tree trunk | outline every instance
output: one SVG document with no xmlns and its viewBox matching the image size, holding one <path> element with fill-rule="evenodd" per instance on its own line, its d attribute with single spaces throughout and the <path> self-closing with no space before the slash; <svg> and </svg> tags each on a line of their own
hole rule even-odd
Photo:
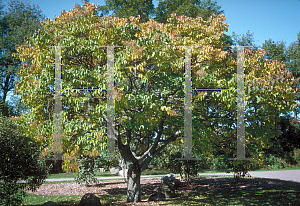
<svg viewBox="0 0 300 206">
<path fill-rule="evenodd" d="M 141 171 L 138 161 L 135 163 L 128 163 L 127 166 L 128 170 L 127 183 L 127 202 L 137 202 L 141 201 L 140 187 L 140 183 Z"/>
</svg>

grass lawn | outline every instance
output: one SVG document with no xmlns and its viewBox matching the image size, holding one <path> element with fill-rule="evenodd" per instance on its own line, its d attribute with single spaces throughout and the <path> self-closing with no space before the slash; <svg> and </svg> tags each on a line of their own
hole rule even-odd
<svg viewBox="0 0 300 206">
<path fill-rule="evenodd" d="M 60 173 L 58 174 L 52 174 L 47 177 L 47 179 L 51 179 L 68 178 L 75 178 L 77 174 L 78 173 Z M 144 171 L 142 172 L 142 176 L 160 175 L 164 175 L 172 172 L 164 170 L 158 171 L 160 170 L 155 170 L 153 171 Z M 266 169 L 250 170 L 253 171 L 268 171 L 293 170 L 300 170 L 300 166 L 296 166 L 287 168 L 279 169 Z M 111 177 L 118 176 L 117 174 L 115 175 L 111 174 L 109 171 L 103 172 L 105 173 L 97 172 L 95 174 L 96 176 L 94 177 Z M 198 173 L 221 173 L 232 172 L 232 170 L 221 170 L 215 171 L 217 170 L 212 170 L 206 169 L 208 170 L 203 170 Z"/>
<path fill-rule="evenodd" d="M 151 205 L 164 205 L 168 206 L 177 205 L 300 205 L 300 184 L 282 184 L 284 185 L 267 188 L 254 188 L 249 187 L 232 190 L 208 189 L 188 189 L 183 191 L 174 198 L 168 201 L 161 202 L 157 202 Z M 78 206 L 82 195 L 57 195 L 53 196 L 47 195 L 35 195 L 29 194 L 24 200 L 23 205 L 28 206 L 37 206 L 41 205 L 47 201 L 53 201 L 57 203 L 61 206 Z M 126 201 L 126 195 L 121 194 L 119 195 L 110 195 L 100 196 L 101 204 L 105 206 L 112 205 L 123 205 L 121 204 L 112 204 L 112 202 L 121 201 Z M 145 201 L 150 195 L 142 195 L 141 199 Z M 200 184 L 199 187 L 205 186 Z"/>
<path fill-rule="evenodd" d="M 164 205 L 168 206 L 175 205 L 300 205 L 300 184 L 291 184 L 287 186 L 283 185 L 275 188 L 261 189 L 240 189 L 233 191 L 224 190 L 219 191 L 211 190 L 188 190 L 181 193 L 176 197 L 164 202 L 158 202 L 151 205 Z M 48 201 L 53 201 L 62 206 L 70 206 L 68 205 L 79 206 L 82 195 L 34 195 L 29 193 L 24 200 L 23 205 L 28 206 L 38 206 Z M 119 204 L 112 204 L 112 202 L 121 201 L 126 201 L 126 195 L 121 194 L 119 195 L 109 195 L 101 196 L 100 198 L 102 205 L 121 205 Z M 76 178 L 76 173 L 62 173 L 60 174 L 53 174 L 48 177 L 49 179 L 56 178 Z M 169 171 L 143 171 L 142 176 L 163 175 L 170 173 Z M 104 173 L 97 172 L 95 177 L 112 177 L 118 175 L 112 175 L 109 171 Z M 208 173 L 227 172 L 225 171 L 220 171 L 204 170 L 200 173 Z M 290 167 L 292 168 L 277 169 L 282 170 L 300 169 L 300 167 Z M 142 195 L 142 200 L 146 200 L 150 195 Z M 255 171 L 275 171 L 268 169 L 261 169 Z M 43 184 L 55 184 L 58 182 L 46 182 Z M 233 176 L 214 176 L 224 178 Z M 75 182 L 73 181 L 66 181 L 58 183 L 71 182 Z M 105 180 L 97 180 L 100 181 L 108 181 L 107 179 Z"/>
<path fill-rule="evenodd" d="M 25 206 L 39 206 L 48 201 L 52 201 L 55 202 L 61 206 L 79 206 L 79 203 L 83 195 L 68 195 L 70 196 L 62 195 L 36 195 L 30 194 L 24 199 L 23 204 Z M 101 196 L 101 204 L 104 205 L 110 205 L 111 202 L 117 201 L 126 200 L 126 195 L 108 195 L 106 196 Z"/>
<path fill-rule="evenodd" d="M 77 175 L 77 173 L 60 173 L 58 174 L 52 174 L 47 177 L 47 179 L 51 179 L 68 178 L 75 178 Z M 163 170 L 161 171 L 143 171 L 142 174 L 143 176 L 160 175 L 164 175 L 169 173 L 171 172 Z M 105 171 L 107 172 L 97 172 L 95 173 L 95 177 L 111 177 L 118 176 L 117 174 L 115 175 L 111 174 L 110 171 Z"/>
</svg>

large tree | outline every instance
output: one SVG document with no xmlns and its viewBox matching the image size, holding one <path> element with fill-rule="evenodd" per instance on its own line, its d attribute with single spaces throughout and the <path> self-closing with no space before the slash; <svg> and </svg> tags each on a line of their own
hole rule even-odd
<svg viewBox="0 0 300 206">
<path fill-rule="evenodd" d="M 30 5 L 29 3 L 18 0 L 9 1 L 5 11 L 1 11 L 0 22 L 0 47 L 1 51 L 0 62 L 0 108 L 1 114 L 6 116 L 17 115 L 21 114 L 17 111 L 12 111 L 12 106 L 8 104 L 7 99 L 8 94 L 15 88 L 14 81 L 19 79 L 17 77 L 17 72 L 21 67 L 21 61 L 13 57 L 12 53 L 16 52 L 16 46 L 23 44 L 25 39 L 27 38 L 37 30 L 43 28 L 40 22 L 43 18 L 40 8 L 36 5 Z M 17 105 L 21 105 L 19 101 L 16 101 Z M 3 6 L 0 2 L 0 7 L 4 7 Z"/>
<path fill-rule="evenodd" d="M 63 78 L 62 82 L 63 130 L 63 149 L 64 157 L 83 154 L 96 153 L 106 149 L 103 145 L 107 138 L 107 127 L 108 123 L 107 112 L 107 55 L 105 46 L 123 46 L 114 48 L 115 105 L 114 130 L 116 145 L 128 168 L 128 176 L 127 201 L 140 201 L 140 179 L 141 173 L 155 156 L 159 154 L 168 144 L 183 136 L 184 124 L 184 114 L 185 48 L 179 46 L 191 46 L 191 61 L 193 88 L 229 88 L 236 87 L 236 62 L 224 48 L 223 36 L 228 24 L 223 23 L 225 15 L 214 15 L 206 21 L 200 17 L 194 18 L 171 15 L 167 24 L 160 24 L 151 19 L 144 23 L 139 22 L 139 18 L 100 17 L 95 15 L 96 8 L 95 4 L 85 3 L 83 7 L 77 6 L 69 12 L 64 12 L 53 20 L 48 19 L 43 22 L 44 30 L 39 31 L 23 45 L 19 47 L 16 56 L 26 63 L 18 73 L 21 77 L 16 92 L 32 110 L 16 119 L 23 128 L 26 134 L 34 137 L 45 144 L 52 144 L 54 136 L 53 122 L 54 118 L 54 65 L 55 50 L 52 46 L 62 46 Z M 292 75 L 283 72 L 283 65 L 262 59 L 264 51 L 254 52 L 249 51 L 245 52 L 245 78 L 254 80 L 253 85 L 261 84 L 246 96 L 246 103 L 251 98 L 256 98 L 260 101 L 268 102 L 269 107 L 260 110 L 261 113 L 269 113 L 274 110 L 285 111 L 294 105 L 292 91 L 288 86 L 293 80 Z M 207 102 L 232 110 L 236 110 L 236 91 L 225 91 L 209 94 L 205 91 L 194 91 L 192 100 L 194 136 L 201 136 L 200 129 L 204 132 L 213 132 L 214 128 L 201 124 L 203 116 L 207 115 Z M 267 135 L 247 139 L 261 147 L 267 142 L 269 137 Z M 266 89 L 259 96 L 258 89 L 267 85 L 281 75 L 284 82 L 276 82 L 273 88 Z M 221 118 L 222 124 L 229 128 L 234 124 Z M 103 90 L 79 90 L 75 88 L 99 88 Z M 31 127 L 24 126 L 24 122 L 32 122 Z M 88 103 L 92 111 L 86 111 Z M 282 101 L 276 101 L 283 97 L 286 104 Z M 225 112 L 219 114 L 226 116 Z"/>
</svg>

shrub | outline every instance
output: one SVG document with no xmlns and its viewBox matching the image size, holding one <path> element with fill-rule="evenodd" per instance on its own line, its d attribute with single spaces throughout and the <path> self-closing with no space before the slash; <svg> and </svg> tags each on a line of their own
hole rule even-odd
<svg viewBox="0 0 300 206">
<path fill-rule="evenodd" d="M 298 164 L 296 165 L 300 165 L 300 149 L 296 149 L 296 147 L 293 152 L 293 156 L 292 156 L 294 161 Z"/>
<path fill-rule="evenodd" d="M 232 165 L 228 158 L 230 158 L 226 155 L 220 155 L 215 157 L 211 160 L 211 162 L 210 169 L 212 170 L 216 170 L 216 171 L 228 169 L 232 167 Z"/>
<path fill-rule="evenodd" d="M 263 160 L 264 164 L 267 168 L 274 169 L 280 169 L 285 168 L 289 166 L 285 159 L 282 158 L 277 156 L 278 155 L 270 154 L 266 154 L 266 158 L 264 159 Z"/>
<path fill-rule="evenodd" d="M 95 159 L 85 155 L 81 155 L 81 159 L 77 160 L 79 164 L 78 173 L 76 180 L 77 183 L 84 182 L 86 186 L 87 185 L 91 182 L 97 182 L 96 178 L 95 177 L 95 171 L 96 173 L 98 168 L 99 168 Z"/>
<path fill-rule="evenodd" d="M 45 160 L 42 159 L 40 155 L 39 146 L 36 141 L 30 138 L 22 136 L 22 134 L 18 128 L 19 127 L 6 117 L 0 116 L 0 151 L 1 149 L 0 158 L 1 165 L 0 170 L 0 179 L 1 183 L 0 192 L 0 205 L 21 205 L 22 200 L 25 195 L 24 189 L 27 188 L 33 191 L 46 179 L 48 172 L 45 166 Z M 16 183 L 21 180 L 27 180 L 23 183 Z"/>
<path fill-rule="evenodd" d="M 101 167 L 108 171 L 111 166 L 116 166 L 119 164 L 118 160 L 101 160 L 101 158 L 107 158 L 105 153 L 103 152 L 98 156 L 94 157 L 87 155 L 81 155 L 80 159 L 77 160 L 78 165 L 78 173 L 76 178 L 75 179 L 77 183 L 79 183 L 84 182 L 85 186 L 92 182 L 96 184 L 97 180 L 95 177 L 95 174 L 98 170 Z"/>
<path fill-rule="evenodd" d="M 188 184 L 191 176 L 197 176 L 198 172 L 201 168 L 201 163 L 197 160 L 176 160 L 176 158 L 183 158 L 184 156 L 182 152 L 178 152 L 175 154 L 171 154 L 169 162 L 169 168 L 171 172 L 180 174 L 180 175 L 182 179 L 184 174 L 185 178 L 185 179 Z"/>
<path fill-rule="evenodd" d="M 243 179 L 246 176 L 251 166 L 251 162 L 248 160 L 234 160 L 232 164 L 233 164 L 233 166 L 234 178 L 239 179 L 242 177 Z"/>
</svg>

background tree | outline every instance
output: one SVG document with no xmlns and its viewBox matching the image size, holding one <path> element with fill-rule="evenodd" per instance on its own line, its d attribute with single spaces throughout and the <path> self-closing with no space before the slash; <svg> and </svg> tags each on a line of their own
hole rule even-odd
<svg viewBox="0 0 300 206">
<path fill-rule="evenodd" d="M 236 34 L 234 31 L 231 37 L 233 42 L 233 45 L 236 46 L 249 46 L 248 50 L 249 49 L 252 48 L 252 50 L 257 50 L 258 48 L 259 47 L 255 44 L 254 33 L 251 33 L 249 29 L 246 33 L 247 34 Z"/>
<path fill-rule="evenodd" d="M 262 44 L 262 49 L 266 50 L 267 52 L 265 57 L 269 59 L 276 60 L 280 62 L 282 62 L 287 63 L 288 59 L 287 54 L 285 43 L 286 42 L 276 42 L 276 43 L 271 39 L 268 40 L 267 39 L 263 45 Z"/>
<path fill-rule="evenodd" d="M 24 43 L 25 38 L 27 38 L 33 33 L 37 30 L 42 28 L 40 21 L 44 18 L 39 7 L 36 5 L 31 5 L 22 1 L 18 0 L 9 1 L 5 11 L 1 11 L 0 22 L 0 47 L 1 51 L 0 62 L 0 82 L 1 80 L 0 89 L 1 98 L 0 101 L 0 107 L 3 115 L 8 116 L 21 114 L 17 111 L 22 109 L 21 103 L 17 98 L 15 102 L 17 104 L 14 106 L 20 106 L 19 108 L 13 109 L 13 105 L 8 103 L 7 100 L 8 93 L 14 89 L 14 81 L 18 80 L 16 73 L 20 69 L 21 61 L 13 57 L 12 53 L 16 52 L 16 46 Z M 1 9 L 5 6 L 0 5 Z"/>
<path fill-rule="evenodd" d="M 169 144 L 182 136 L 184 128 L 184 61 L 184 48 L 177 45 L 189 45 L 193 48 L 191 52 L 193 88 L 236 88 L 236 62 L 224 48 L 225 44 L 222 39 L 228 24 L 223 23 L 225 15 L 213 16 L 206 21 L 200 18 L 171 15 L 167 24 L 160 24 L 151 19 L 144 23 L 139 22 L 139 18 L 130 17 L 129 19 L 112 17 L 101 18 L 95 14 L 96 8 L 94 4 L 86 3 L 83 7 L 77 6 L 69 12 L 64 12 L 52 21 L 48 19 L 43 22 L 44 30 L 38 31 L 23 45 L 18 48 L 16 57 L 27 62 L 18 73 L 22 77 L 17 83 L 16 93 L 20 95 L 24 102 L 31 110 L 29 114 L 25 114 L 15 120 L 24 130 L 24 134 L 34 137 L 45 146 L 52 144 L 54 135 L 53 124 L 54 87 L 53 83 L 55 50 L 52 46 L 56 45 L 67 46 L 62 48 L 63 74 L 62 92 L 63 118 L 63 149 L 64 157 L 90 154 L 94 156 L 104 150 L 107 136 L 107 94 L 105 89 L 107 84 L 107 58 L 106 49 L 101 45 L 122 46 L 114 49 L 115 105 L 115 139 L 117 147 L 128 168 L 128 176 L 127 201 L 140 201 L 140 174 L 157 155 Z M 258 136 L 247 135 L 247 140 L 252 147 L 249 153 L 254 156 L 260 148 L 266 147 L 273 122 L 269 123 L 273 111 L 283 112 L 294 107 L 292 89 L 287 86 L 293 82 L 292 75 L 284 72 L 283 65 L 261 58 L 266 54 L 262 51 L 255 52 L 249 50 L 245 51 L 245 77 L 247 81 L 254 80 L 249 86 L 260 85 L 245 95 L 246 103 L 254 99 L 267 102 L 269 106 L 260 109 L 259 114 L 268 114 L 263 127 L 267 126 L 266 134 Z M 234 115 L 225 111 L 236 111 L 236 91 L 223 91 L 211 94 L 206 91 L 194 91 L 192 100 L 193 110 L 193 137 L 205 135 L 201 149 L 211 146 L 207 142 L 212 141 L 229 153 L 235 149 L 233 145 L 236 140 L 231 131 L 235 124 L 225 117 Z M 209 114 L 207 101 L 217 109 L 219 122 L 203 121 Z M 259 93 L 265 87 L 280 77 L 283 82 L 277 81 L 274 87 Z M 102 90 L 72 90 L 75 88 L 102 88 Z M 88 105 L 93 109 L 89 112 L 85 111 Z M 33 126 L 29 127 L 24 122 L 30 122 Z M 50 148 L 46 146 L 44 153 Z M 218 133 L 223 134 L 221 139 Z"/>
<path fill-rule="evenodd" d="M 100 6 L 98 10 L 99 11 L 101 12 L 100 15 L 102 17 L 110 12 L 113 12 L 112 15 L 113 16 L 121 18 L 128 18 L 131 16 L 138 17 L 136 16 L 140 15 L 140 20 L 141 22 L 145 22 L 149 20 L 149 19 L 153 13 L 154 9 L 154 4 L 153 6 L 152 0 L 133 0 L 129 1 L 115 0 L 105 0 L 105 4 L 104 6 Z"/>
<path fill-rule="evenodd" d="M 289 71 L 291 71 L 296 78 L 299 78 L 300 76 L 300 33 L 298 33 L 298 37 L 297 40 L 290 45 L 287 51 L 287 54 L 289 62 L 287 64 Z M 300 108 L 298 106 L 294 112 L 294 119 L 298 120 L 297 119 L 297 113 L 299 113 L 300 112 Z M 297 81 L 297 83 L 291 86 L 294 88 L 300 89 L 299 88 L 299 81 Z M 298 92 L 294 95 L 296 95 L 296 100 L 300 101 L 300 93 Z"/>
<path fill-rule="evenodd" d="M 202 17 L 204 20 L 208 20 L 212 15 L 213 14 L 218 15 L 223 13 L 223 10 L 220 10 L 221 6 L 218 6 L 216 1 L 206 0 L 161 0 L 163 1 L 159 1 L 159 3 L 157 7 L 154 12 L 155 16 L 155 20 L 160 23 L 167 23 L 167 20 L 172 13 L 176 13 L 177 16 L 184 15 L 190 17 L 195 18 L 198 16 Z"/>
</svg>

